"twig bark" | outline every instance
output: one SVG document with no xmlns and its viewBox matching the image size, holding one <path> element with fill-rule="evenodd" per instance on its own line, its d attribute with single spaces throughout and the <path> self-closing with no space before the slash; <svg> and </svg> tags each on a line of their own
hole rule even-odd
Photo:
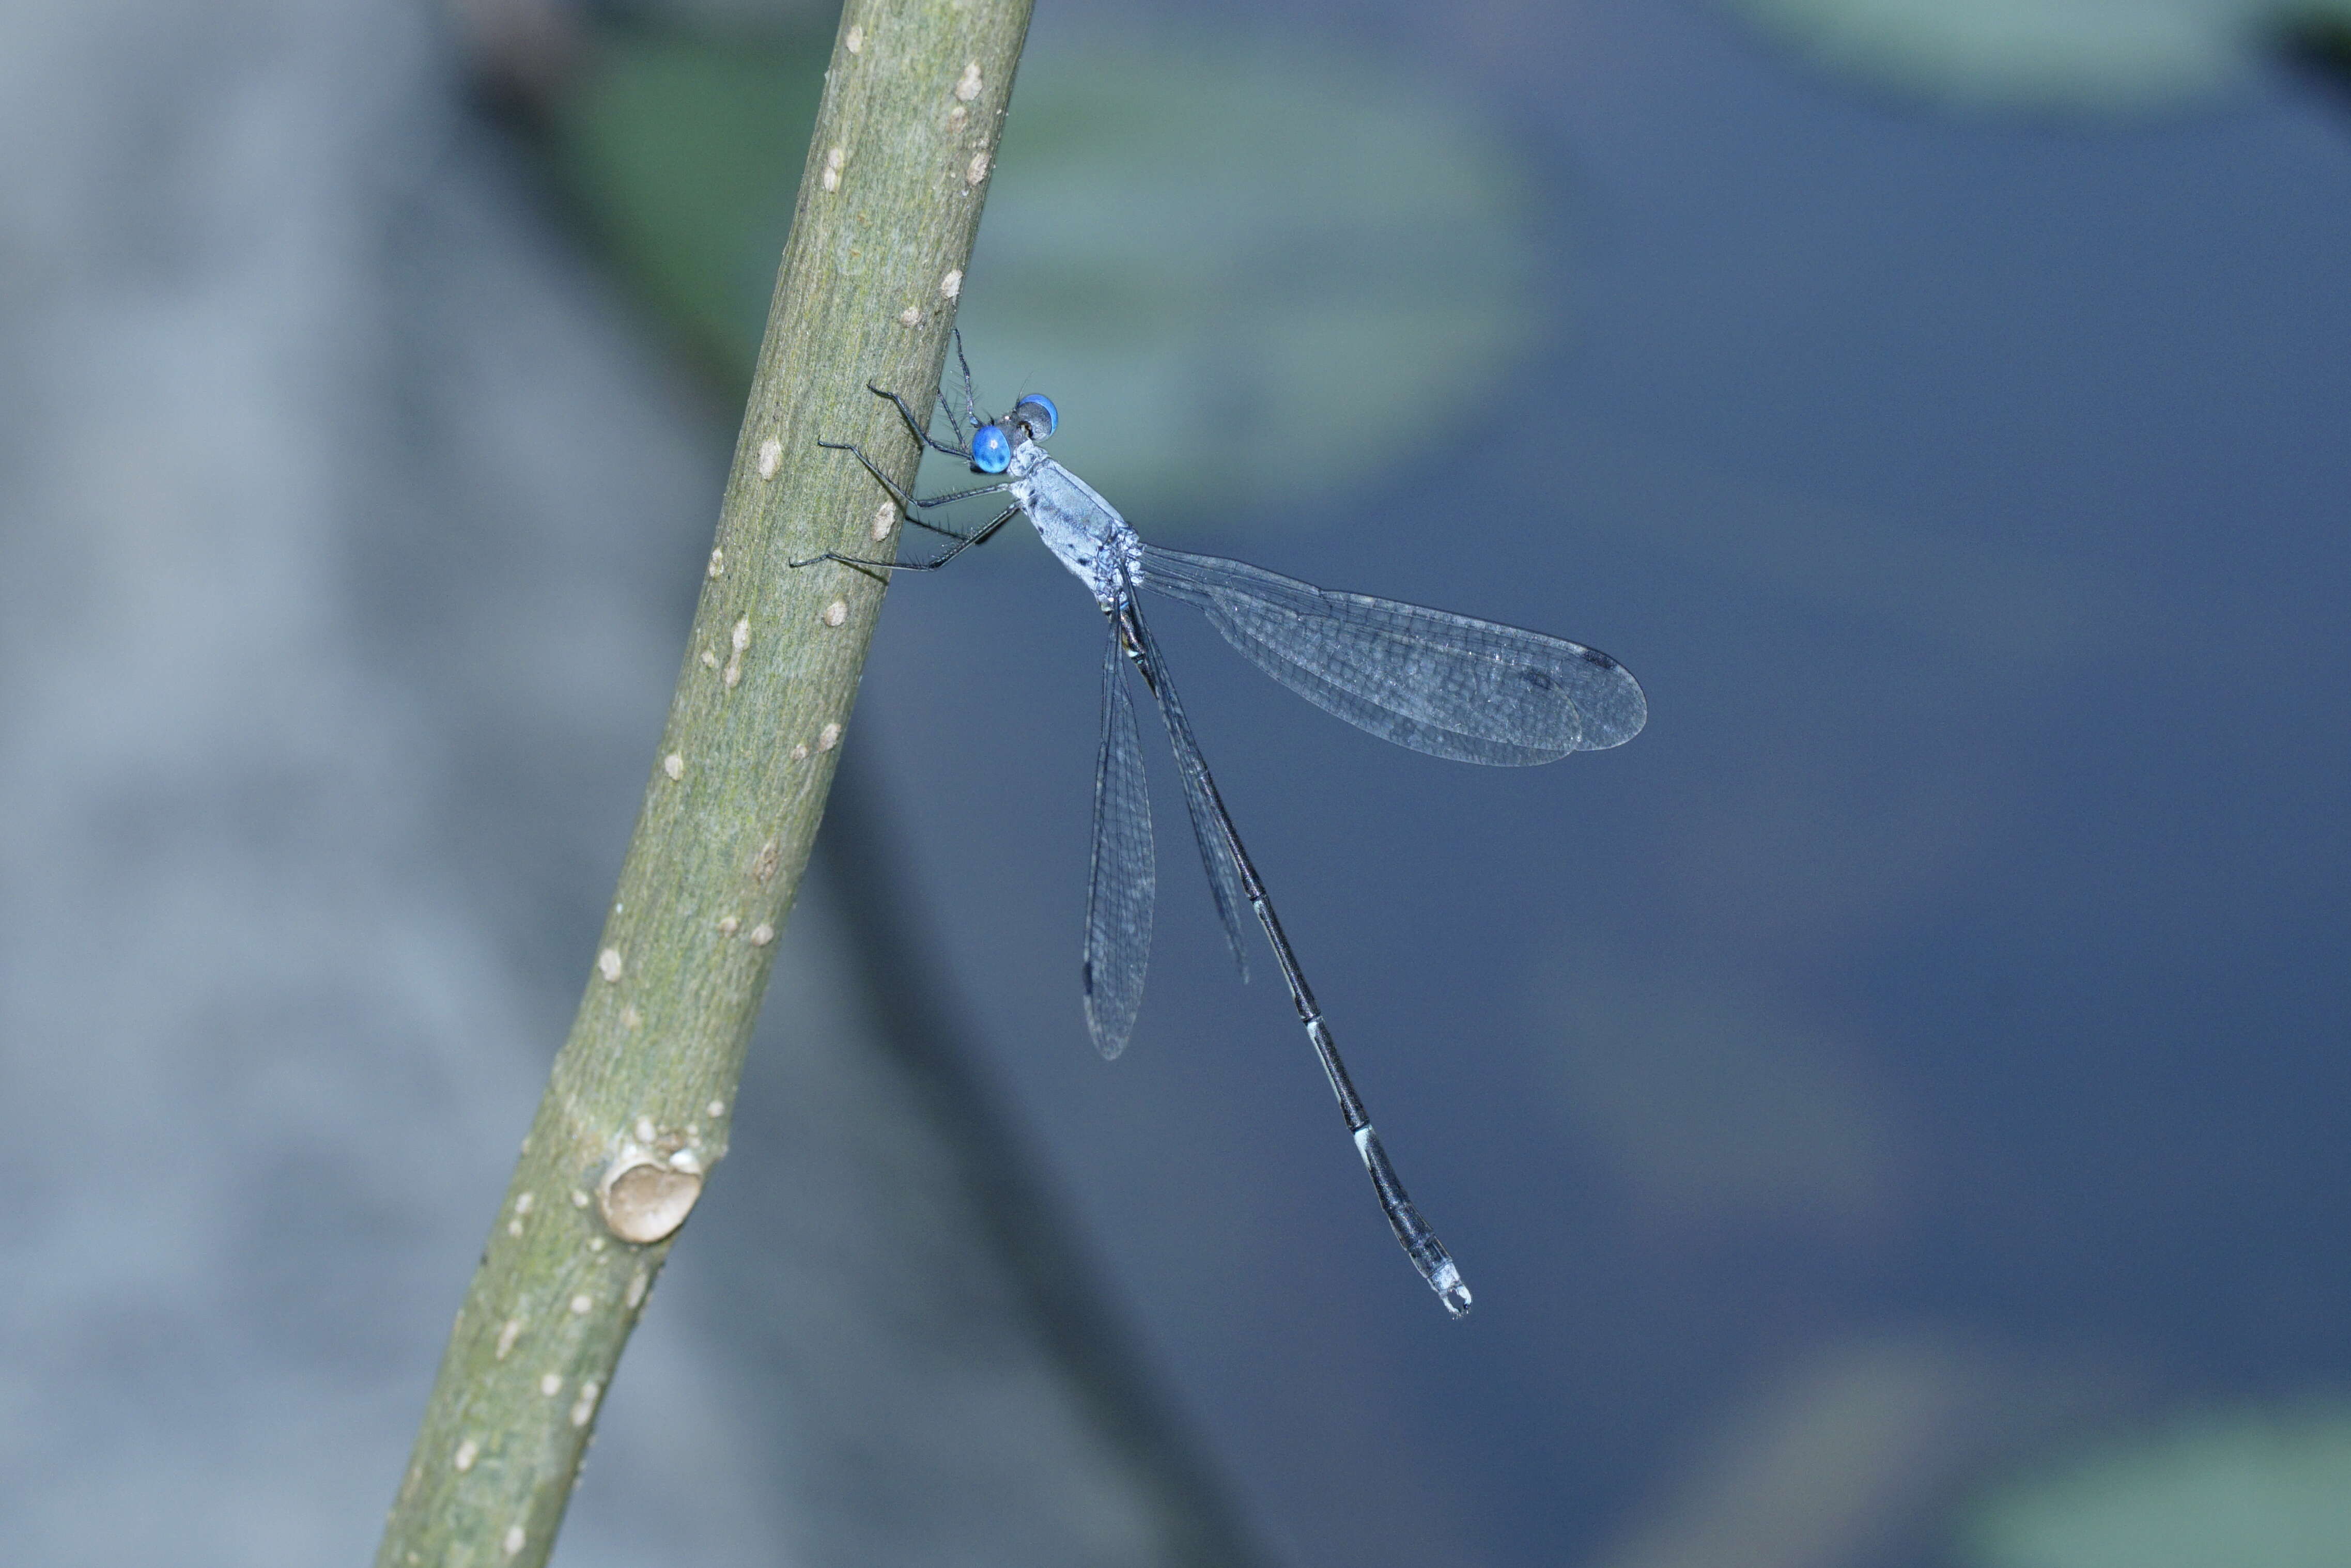
<svg viewBox="0 0 2351 1568">
<path fill-rule="evenodd" d="M 935 385 L 1030 12 L 1028 0 L 850 0 L 844 11 L 682 675 L 587 988 L 452 1334 L 377 1559 L 379 1568 L 528 1568 L 548 1558 L 605 1391 L 674 1234 L 726 1148 L 735 1090 L 781 928 L 816 833 L 883 593 L 882 575 L 831 564 L 790 567 L 826 549 L 886 557 L 900 522 L 860 465 L 817 439 L 854 440 L 909 486 L 920 454 L 894 411 L 864 390 L 868 381 L 914 392 Z"/>
</svg>

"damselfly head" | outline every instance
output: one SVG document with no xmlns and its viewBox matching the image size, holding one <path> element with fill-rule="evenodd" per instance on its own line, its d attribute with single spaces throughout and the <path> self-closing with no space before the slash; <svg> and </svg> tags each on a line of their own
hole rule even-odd
<svg viewBox="0 0 2351 1568">
<path fill-rule="evenodd" d="M 1050 399 L 1040 394 L 1031 394 L 1021 399 L 1010 413 L 1001 420 L 982 425 L 975 432 L 972 444 L 973 467 L 977 472 L 996 475 L 1008 471 L 1015 447 L 1024 443 L 1040 442 L 1053 434 L 1058 424 L 1058 410 Z"/>
</svg>

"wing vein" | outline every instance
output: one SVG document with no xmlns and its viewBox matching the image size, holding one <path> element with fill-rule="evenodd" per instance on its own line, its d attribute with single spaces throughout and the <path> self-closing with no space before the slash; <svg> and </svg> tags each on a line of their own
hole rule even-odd
<svg viewBox="0 0 2351 1568">
<path fill-rule="evenodd" d="M 1116 1058 L 1127 1045 L 1138 1014 L 1148 957 L 1155 889 L 1155 852 L 1137 720 L 1125 682 L 1123 650 L 1113 623 L 1103 670 L 1101 743 L 1097 765 L 1082 975 L 1086 1019 L 1096 1046 L 1105 1058 Z"/>
<path fill-rule="evenodd" d="M 1318 706 L 1382 738 L 1433 755 L 1493 766 L 1549 762 L 1575 750 L 1609 748 L 1632 738 L 1646 722 L 1646 700 L 1632 674 L 1605 654 L 1548 634 L 1370 596 L 1322 590 L 1250 564 L 1144 545 L 1138 575 L 1141 585 L 1200 608 L 1222 636 L 1262 670 Z"/>
</svg>

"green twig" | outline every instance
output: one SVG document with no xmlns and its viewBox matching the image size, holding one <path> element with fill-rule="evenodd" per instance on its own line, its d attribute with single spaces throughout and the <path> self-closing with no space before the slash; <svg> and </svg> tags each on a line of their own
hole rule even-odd
<svg viewBox="0 0 2351 1568">
<path fill-rule="evenodd" d="M 823 551 L 887 556 L 899 521 L 859 465 L 817 440 L 856 440 L 903 484 L 911 484 L 920 453 L 896 413 L 864 389 L 869 381 L 917 394 L 935 385 L 1029 19 L 1029 0 L 850 0 L 844 11 L 681 679 L 590 979 L 450 1340 L 377 1560 L 380 1568 L 528 1568 L 548 1558 L 605 1391 L 673 1238 L 726 1147 L 736 1086 L 781 928 L 816 832 L 883 593 L 882 574 L 836 565 L 789 566 Z"/>
</svg>

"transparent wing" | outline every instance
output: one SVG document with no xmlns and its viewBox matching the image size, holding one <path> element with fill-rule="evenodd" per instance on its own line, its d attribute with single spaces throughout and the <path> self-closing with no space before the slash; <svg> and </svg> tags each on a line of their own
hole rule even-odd
<svg viewBox="0 0 2351 1568">
<path fill-rule="evenodd" d="M 1168 731 L 1197 845 L 1209 882 L 1213 899 L 1238 971 L 1246 982 L 1249 969 L 1238 913 L 1246 902 L 1239 868 L 1232 846 L 1219 825 L 1217 812 L 1212 802 L 1213 782 L 1153 637 L 1131 592 L 1122 611 L 1141 643 L 1148 681 Z"/>
<path fill-rule="evenodd" d="M 1382 738 L 1439 757 L 1495 766 L 1550 762 L 1575 750 L 1604 749 L 1633 738 L 1646 722 L 1646 699 L 1631 674 L 1604 653 L 1546 634 L 1391 601 L 1324 590 L 1246 563 L 1144 546 L 1137 577 L 1143 586 L 1198 607 L 1225 638 L 1270 675 L 1323 708 Z"/>
<path fill-rule="evenodd" d="M 1125 682 L 1123 651 L 1113 624 L 1103 671 L 1102 737 L 1097 769 L 1082 976 L 1086 1019 L 1095 1044 L 1106 1059 L 1117 1057 L 1128 1043 L 1139 1009 L 1147 964 L 1155 887 L 1155 856 L 1145 779 L 1136 716 Z"/>
</svg>

